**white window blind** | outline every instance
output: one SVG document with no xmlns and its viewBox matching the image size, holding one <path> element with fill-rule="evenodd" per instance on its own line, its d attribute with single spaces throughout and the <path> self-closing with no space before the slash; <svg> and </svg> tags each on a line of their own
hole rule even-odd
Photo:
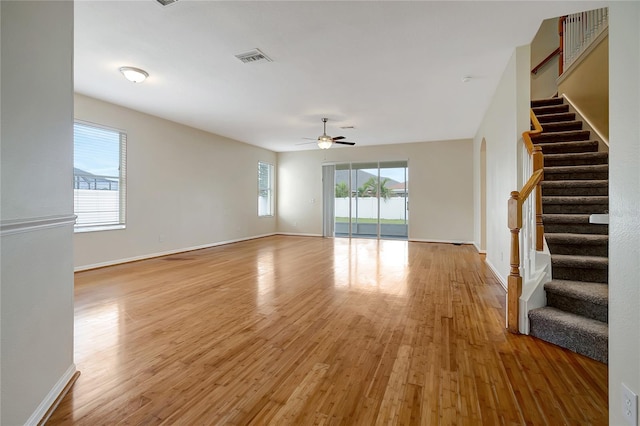
<svg viewBox="0 0 640 426">
<path fill-rule="evenodd" d="M 121 228 L 125 227 L 126 173 L 126 133 L 120 131 L 79 122 L 75 122 L 74 127 L 74 212 L 77 216 L 75 231 L 85 231 Z"/>
<path fill-rule="evenodd" d="M 273 174 L 274 167 L 270 164 L 262 162 L 258 162 L 258 216 L 273 216 Z"/>
</svg>

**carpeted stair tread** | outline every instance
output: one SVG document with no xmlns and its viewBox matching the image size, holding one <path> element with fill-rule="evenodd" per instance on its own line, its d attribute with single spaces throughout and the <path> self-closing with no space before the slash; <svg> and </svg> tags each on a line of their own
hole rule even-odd
<svg viewBox="0 0 640 426">
<path fill-rule="evenodd" d="M 608 285 L 603 283 L 571 281 L 569 280 L 553 280 L 545 284 L 544 288 L 547 296 L 547 306 L 559 309 L 563 311 L 582 316 L 588 318 L 608 323 Z"/>
<path fill-rule="evenodd" d="M 589 221 L 590 214 L 543 214 L 543 223 L 553 223 L 576 224 L 590 224 Z"/>
<path fill-rule="evenodd" d="M 551 254 L 552 261 L 552 265 L 555 266 L 567 267 L 579 269 L 608 269 L 608 257 L 591 256 L 557 255 Z"/>
<path fill-rule="evenodd" d="M 543 159 L 545 166 L 567 166 L 590 165 L 597 165 L 608 164 L 608 153 L 604 152 L 577 152 L 575 153 L 568 153 L 546 154 Z"/>
<path fill-rule="evenodd" d="M 567 105 L 561 104 L 559 105 L 555 105 L 534 107 L 532 109 L 535 115 L 540 115 L 569 112 L 569 106 Z"/>
<path fill-rule="evenodd" d="M 531 100 L 531 107 L 537 107 L 553 105 L 559 105 L 563 104 L 564 99 L 560 97 L 553 97 L 551 98 L 545 98 L 541 99 Z"/>
<path fill-rule="evenodd" d="M 556 132 L 561 131 L 582 130 L 583 122 L 578 120 L 565 120 L 567 121 L 549 122 L 542 124 L 543 132 Z"/>
<path fill-rule="evenodd" d="M 570 181 L 542 181 L 541 184 L 543 188 L 572 187 L 604 187 L 608 188 L 609 180 L 572 180 Z"/>
<path fill-rule="evenodd" d="M 548 242 L 556 243 L 571 244 L 597 245 L 602 244 L 608 244 L 608 235 L 588 234 L 560 233 L 547 233 L 546 236 Z"/>
<path fill-rule="evenodd" d="M 568 280 L 552 280 L 544 285 L 545 291 L 576 299 L 583 300 L 596 305 L 604 306 L 608 306 L 608 285 L 604 283 L 574 281 Z"/>
<path fill-rule="evenodd" d="M 544 166 L 544 179 L 547 180 L 557 181 L 586 180 L 601 180 L 608 179 L 608 164 L 597 164 L 593 165 L 560 166 Z"/>
<path fill-rule="evenodd" d="M 542 114 L 536 113 L 536 117 L 538 120 L 538 122 L 544 126 L 543 123 L 552 123 L 566 121 L 570 121 L 575 120 L 577 114 L 569 112 L 565 112 L 563 113 L 556 113 Z"/>
<path fill-rule="evenodd" d="M 589 218 L 590 214 L 543 214 L 542 218 L 544 226 L 545 236 L 549 233 L 569 233 L 592 234 L 608 234 L 608 225 L 604 224 L 593 224 L 589 222 Z"/>
<path fill-rule="evenodd" d="M 572 130 L 574 131 L 545 132 L 532 136 L 532 141 L 542 143 L 554 142 L 579 141 L 588 140 L 590 136 L 590 131 L 586 130 Z"/>
<path fill-rule="evenodd" d="M 547 232 L 545 235 L 550 253 L 562 255 L 589 256 L 600 256 L 604 257 L 608 256 L 608 235 L 604 234 L 567 233 L 561 232 Z"/>
<path fill-rule="evenodd" d="M 543 196 L 542 198 L 543 204 L 604 204 L 608 204 L 608 196 Z"/>
<path fill-rule="evenodd" d="M 608 363 L 608 325 L 603 322 L 583 317 L 551 307 L 544 307 L 529 311 L 530 325 L 530 334 L 541 339 L 597 360 L 604 363 Z"/>
<path fill-rule="evenodd" d="M 538 143 L 534 141 L 534 145 L 540 146 L 544 155 L 550 154 L 565 153 L 598 152 L 598 142 L 594 140 L 588 141 L 574 141 L 560 142 Z"/>
</svg>

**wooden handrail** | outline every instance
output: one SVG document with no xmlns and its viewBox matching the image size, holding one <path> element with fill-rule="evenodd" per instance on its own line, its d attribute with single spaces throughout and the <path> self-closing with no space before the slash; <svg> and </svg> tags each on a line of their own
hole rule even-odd
<svg viewBox="0 0 640 426">
<path fill-rule="evenodd" d="M 525 146 L 530 155 L 533 155 L 534 149 L 534 145 L 532 141 L 532 136 L 542 133 L 543 129 L 538 120 L 533 110 L 530 110 L 530 120 L 534 128 L 533 130 L 525 131 L 522 135 Z"/>
<path fill-rule="evenodd" d="M 542 132 L 542 128 L 532 109 L 529 115 L 534 129 L 523 133 L 523 141 L 533 159 L 533 172 L 520 191 L 513 191 L 508 202 L 508 224 L 511 234 L 510 271 L 508 278 L 508 306 L 507 329 L 513 333 L 519 333 L 519 302 L 522 292 L 522 278 L 520 274 L 520 253 L 519 234 L 522 227 L 522 206 L 535 189 L 536 195 L 536 251 L 542 251 L 544 243 L 544 230 L 542 220 L 542 202 L 541 183 L 544 177 L 543 156 L 541 148 L 533 144 L 531 137 Z"/>
<path fill-rule="evenodd" d="M 561 52 L 561 48 L 559 47 L 551 53 L 545 58 L 535 67 L 531 70 L 532 75 L 533 74 L 537 74 L 538 71 L 544 66 L 552 59 Z"/>
<path fill-rule="evenodd" d="M 534 172 L 519 192 L 519 199 L 522 204 L 529 196 L 531 192 L 535 189 L 542 179 L 543 175 L 543 170 L 538 170 Z"/>
</svg>

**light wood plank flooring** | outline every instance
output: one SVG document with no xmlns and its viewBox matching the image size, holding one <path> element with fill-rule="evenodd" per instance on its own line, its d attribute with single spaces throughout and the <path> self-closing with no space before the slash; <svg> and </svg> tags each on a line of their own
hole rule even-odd
<svg viewBox="0 0 640 426">
<path fill-rule="evenodd" d="M 472 246 L 388 241 L 276 236 L 76 274 L 75 361 L 82 375 L 48 422 L 52 425 L 171 424 L 194 425 L 302 424 L 503 425 L 602 425 L 607 423 L 607 366 L 527 336 L 513 336 L 505 330 L 505 293 Z"/>
</svg>

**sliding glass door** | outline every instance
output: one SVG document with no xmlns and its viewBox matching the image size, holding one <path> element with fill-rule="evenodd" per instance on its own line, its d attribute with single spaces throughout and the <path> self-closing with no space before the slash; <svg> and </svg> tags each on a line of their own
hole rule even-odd
<svg viewBox="0 0 640 426">
<path fill-rule="evenodd" d="M 334 221 L 335 235 L 339 237 L 382 238 L 406 239 L 408 235 L 408 174 L 406 161 L 396 161 L 392 162 L 375 162 L 336 164 L 335 169 Z"/>
</svg>

